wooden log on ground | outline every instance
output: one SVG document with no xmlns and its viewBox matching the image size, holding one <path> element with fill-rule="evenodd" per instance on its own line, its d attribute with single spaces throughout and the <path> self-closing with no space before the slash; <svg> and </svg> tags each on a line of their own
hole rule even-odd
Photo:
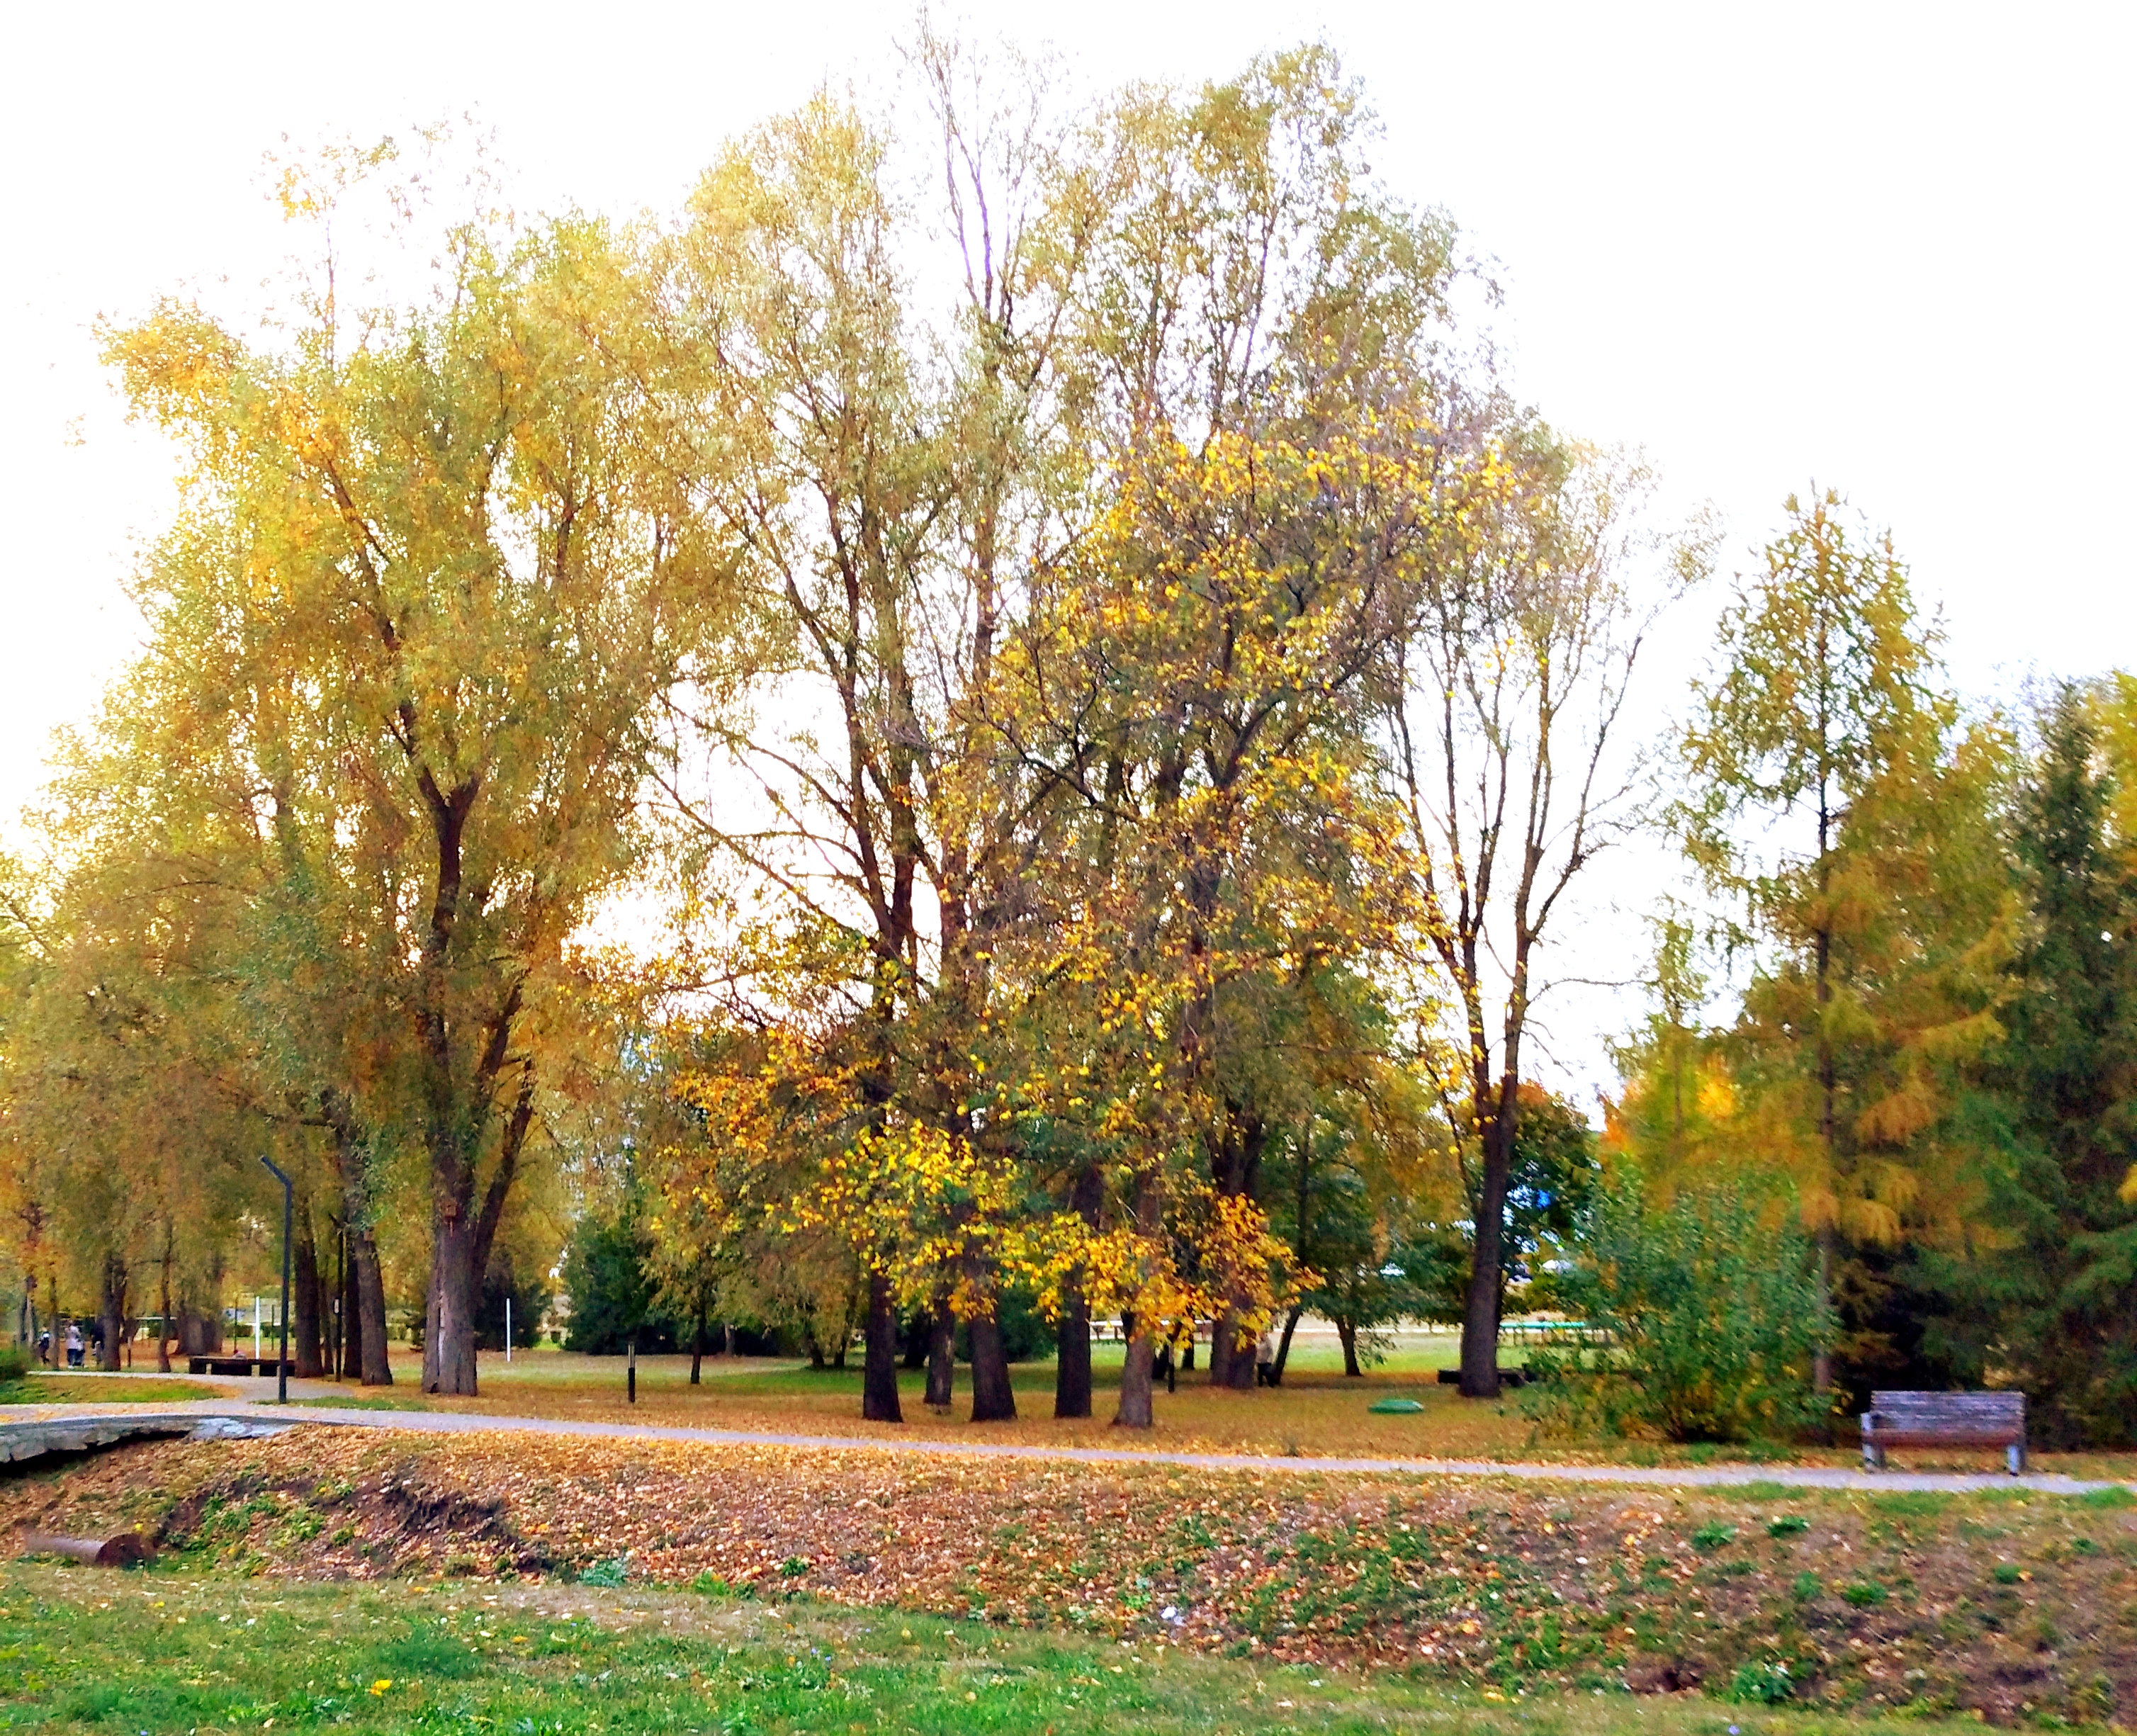
<svg viewBox="0 0 2137 1736">
<path fill-rule="evenodd" d="M 103 1538 L 75 1538 L 32 1531 L 22 1534 L 20 1553 L 25 1555 L 58 1554 L 99 1567 L 124 1567 L 153 1559 L 154 1546 L 144 1534 L 136 1531 L 124 1531 Z"/>
</svg>

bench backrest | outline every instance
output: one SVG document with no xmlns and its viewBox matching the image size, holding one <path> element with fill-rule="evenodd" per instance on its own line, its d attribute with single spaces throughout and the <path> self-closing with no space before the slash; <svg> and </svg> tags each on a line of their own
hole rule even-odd
<svg viewBox="0 0 2137 1736">
<path fill-rule="evenodd" d="M 1959 1393 L 1914 1392 L 1874 1392 L 1869 1408 L 1883 1423 L 1902 1428 L 1933 1428 L 1947 1427 L 2023 1430 L 2027 1398 L 2022 1392 L 1999 1391 Z"/>
</svg>

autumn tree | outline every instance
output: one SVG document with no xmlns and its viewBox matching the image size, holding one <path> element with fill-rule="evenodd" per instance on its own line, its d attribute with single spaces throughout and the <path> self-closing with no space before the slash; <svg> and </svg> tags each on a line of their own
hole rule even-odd
<svg viewBox="0 0 2137 1736">
<path fill-rule="evenodd" d="M 1994 819 L 2006 752 L 1994 729 L 1961 727 L 1955 703 L 1939 686 L 1931 638 L 1916 621 L 1905 569 L 1888 540 L 1862 535 L 1831 492 L 1789 504 L 1789 523 L 1724 613 L 1716 674 L 1696 686 L 1698 708 L 1682 745 L 1689 790 L 1679 810 L 1689 849 L 1715 887 L 1732 898 L 1756 963 L 1734 1044 L 1747 1098 L 1744 1130 L 1770 1168 L 1790 1174 L 1816 1243 L 1821 1309 L 1837 1299 L 1857 1361 L 1875 1365 L 1875 1272 L 1860 1257 L 1841 1270 L 1847 1242 L 1863 1251 L 1956 1232 L 1980 1199 L 1979 1147 L 1951 1119 L 1964 1083 L 1959 1066 L 1992 1040 L 2011 910 Z M 1818 1391 L 1832 1384 L 1833 1349 L 1821 1347 L 1814 1366 Z"/>
<path fill-rule="evenodd" d="M 474 1392 L 475 1311 L 484 1267 L 536 1119 L 541 1084 L 528 1030 L 580 922 L 631 869 L 648 708 L 684 673 L 702 611 L 718 606 L 718 562 L 699 531 L 697 456 L 674 441 L 675 405 L 690 400 L 628 238 L 573 216 L 523 233 L 479 217 L 449 228 L 426 300 L 353 311 L 340 300 L 332 254 L 297 289 L 270 342 L 251 344 L 199 307 L 173 302 L 108 340 L 134 406 L 168 430 L 187 454 L 186 514 L 141 581 L 153 625 L 223 615 L 241 618 L 259 666 L 285 676 L 288 763 L 261 756 L 258 801 L 268 810 L 285 781 L 328 817 L 314 837 L 343 926 L 379 1070 L 406 1081 L 406 1134 L 426 1160 L 430 1257 L 423 1380 L 426 1390 Z M 329 219 L 353 182 L 392 154 L 383 147 L 343 176 L 291 177 L 284 194 L 294 216 Z M 318 1105 L 354 1150 L 376 1140 L 359 1090 L 325 1075 Z"/>
<path fill-rule="evenodd" d="M 1495 1397 L 1508 1190 L 1519 1131 L 1522 1073 L 1545 947 L 1582 871 L 1639 822 L 1641 781 L 1619 724 L 1647 629 L 1661 606 L 1701 571 L 1706 548 L 1696 534 L 1667 542 L 1643 528 L 1637 509 L 1650 483 L 1641 469 L 1570 441 L 1491 400 L 1470 412 L 1468 438 L 1450 450 L 1430 538 L 1417 562 L 1404 631 L 1391 642 L 1385 683 L 1393 766 L 1423 886 L 1430 936 L 1457 1006 L 1463 1087 L 1455 1118 L 1472 1150 L 1470 1214 L 1475 1229 L 1462 1340 L 1461 1389 L 1465 1397 Z"/>
</svg>

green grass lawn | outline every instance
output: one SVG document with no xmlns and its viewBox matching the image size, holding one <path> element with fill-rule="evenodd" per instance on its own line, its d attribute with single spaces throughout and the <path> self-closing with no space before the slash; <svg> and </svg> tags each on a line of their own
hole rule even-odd
<svg viewBox="0 0 2137 1736">
<path fill-rule="evenodd" d="M 632 1588 L 524 1587 L 457 1582 L 305 1584 L 152 1568 L 121 1573 L 18 1563 L 0 1567 L 0 1728 L 51 1731 L 482 1730 L 528 1736 L 601 1732 L 1323 1732 L 1666 1733 L 1691 1736 L 1875 1729 L 1877 1722 L 1826 1715 L 1818 1720 L 1687 1697 L 1635 1699 L 1621 1692 L 1498 1697 L 1451 1691 L 1385 1669 L 1365 1673 L 1183 1656 L 1149 1641 L 1120 1645 L 910 1614 Z M 1905 1727 L 1921 1733 L 1980 1726 L 1914 1718 Z"/>
<path fill-rule="evenodd" d="M 179 1379 L 149 1379 L 88 1373 L 37 1373 L 16 1381 L 0 1383 L 0 1405 L 37 1405 L 75 1403 L 169 1403 L 215 1398 L 226 1395 L 229 1388 Z"/>
</svg>

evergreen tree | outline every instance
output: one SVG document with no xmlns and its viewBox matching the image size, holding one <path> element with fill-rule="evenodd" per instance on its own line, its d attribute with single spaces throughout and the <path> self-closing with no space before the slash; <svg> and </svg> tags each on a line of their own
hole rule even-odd
<svg viewBox="0 0 2137 1736">
<path fill-rule="evenodd" d="M 2047 709 L 2037 758 L 2016 804 L 2013 846 L 2029 923 L 2010 970 L 2016 990 L 2003 1014 L 2007 1034 L 1984 1072 L 2003 1097 L 2016 1163 L 1995 1212 L 2010 1241 L 1989 1259 L 1936 1267 L 1954 1294 L 1958 1352 L 2002 1369 L 2029 1394 L 2033 1428 L 2044 1444 L 2127 1444 L 2137 1432 L 2137 1208 L 2120 1190 L 2137 1151 L 2137 966 L 2130 945 L 2137 914 L 2137 878 L 2110 831 L 2117 780 L 2100 762 L 2099 730 L 2086 695 L 2066 686 Z"/>
</svg>

